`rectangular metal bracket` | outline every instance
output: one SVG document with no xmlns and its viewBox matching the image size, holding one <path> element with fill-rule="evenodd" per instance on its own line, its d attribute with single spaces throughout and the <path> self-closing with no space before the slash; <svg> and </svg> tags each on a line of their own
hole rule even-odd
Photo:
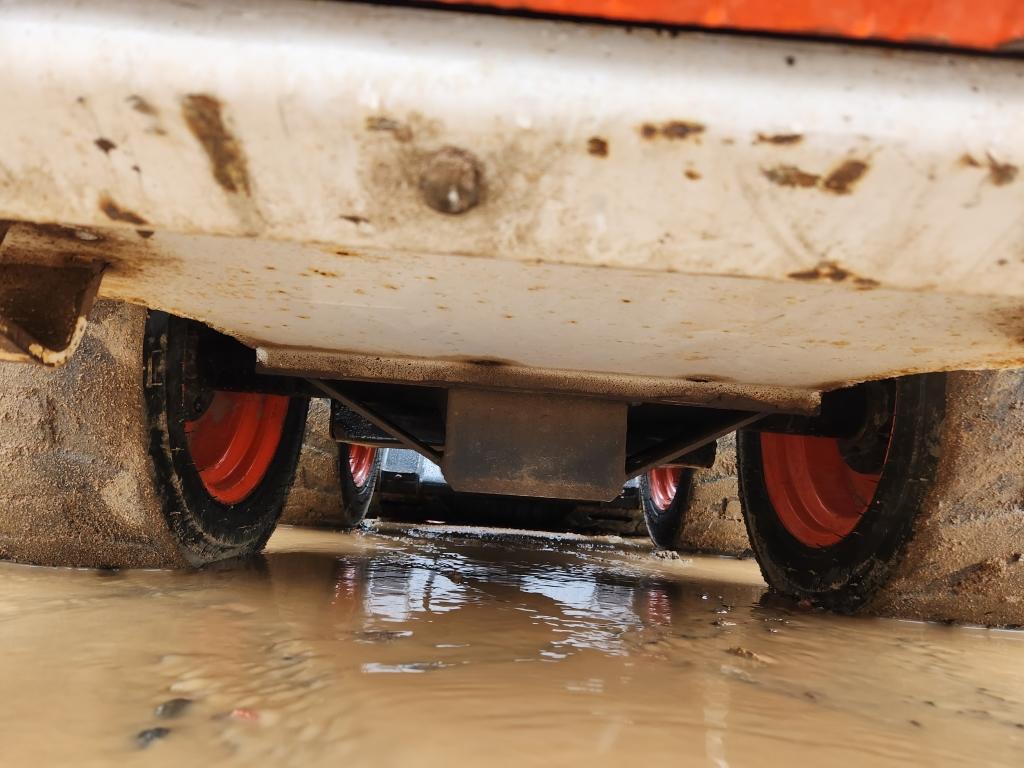
<svg viewBox="0 0 1024 768">
<path fill-rule="evenodd" d="M 444 457 L 442 466 L 445 477 L 455 491 L 598 501 L 609 501 L 617 497 L 625 480 L 624 472 L 626 451 L 627 403 L 579 396 L 526 393 L 463 388 L 449 390 Z"/>
</svg>

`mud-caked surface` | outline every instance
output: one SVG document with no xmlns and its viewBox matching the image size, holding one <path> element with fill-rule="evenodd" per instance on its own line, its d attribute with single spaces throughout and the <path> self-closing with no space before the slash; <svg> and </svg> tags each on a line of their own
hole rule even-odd
<svg viewBox="0 0 1024 768">
<path fill-rule="evenodd" d="M 694 471 L 692 498 L 678 538 L 678 545 L 681 550 L 714 554 L 749 556 L 751 551 L 739 500 L 736 461 L 736 438 L 734 433 L 718 440 L 716 460 L 712 468 Z"/>
<path fill-rule="evenodd" d="M 310 402 L 303 445 L 295 478 L 281 517 L 281 522 L 287 524 L 331 527 L 332 523 L 337 523 L 341 509 L 341 491 L 338 473 L 338 445 L 330 436 L 330 404 L 328 400 L 313 398 Z"/>
<path fill-rule="evenodd" d="M 145 309 L 124 304 L 97 302 L 90 316 L 90 324 L 80 348 L 67 366 L 55 370 L 33 365 L 0 364 L 0 558 L 57 565 L 116 566 L 174 566 L 182 563 L 162 517 L 148 450 L 149 440 L 142 384 L 143 375 L 142 342 Z"/>
<path fill-rule="evenodd" d="M 931 447 L 939 461 L 936 479 L 926 496 L 905 553 L 889 584 L 868 607 L 871 611 L 912 618 L 947 619 L 985 624 L 1024 625 L 1024 416 L 1024 376 L 1016 370 L 996 373 L 955 373 L 948 376 L 944 419 Z"/>
<path fill-rule="evenodd" d="M 772 598 L 751 561 L 653 554 L 647 545 L 617 539 L 474 529 L 382 526 L 356 535 L 281 528 L 263 559 L 180 572 L 55 570 L 0 563 L 0 676 L 6 692 L 0 712 L 3 765 L 146 766 L 517 766 L 1018 766 L 1024 741 L 1024 633 L 829 615 Z"/>
</svg>

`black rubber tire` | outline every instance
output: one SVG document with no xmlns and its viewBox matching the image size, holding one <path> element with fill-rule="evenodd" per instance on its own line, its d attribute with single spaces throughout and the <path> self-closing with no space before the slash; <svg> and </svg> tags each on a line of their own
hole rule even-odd
<svg viewBox="0 0 1024 768">
<path fill-rule="evenodd" d="M 165 516 L 185 558 L 193 566 L 217 560 L 256 553 L 262 549 L 276 526 L 294 478 L 304 432 L 308 400 L 292 397 L 286 416 L 282 437 L 266 474 L 252 493 L 239 503 L 227 505 L 212 497 L 206 489 L 190 456 L 184 422 L 192 416 L 184 400 L 183 372 L 187 350 L 195 323 L 152 310 L 147 317 L 143 350 L 144 359 L 149 362 L 149 374 L 143 383 L 150 427 L 150 452 Z"/>
<path fill-rule="evenodd" d="M 297 473 L 281 519 L 285 524 L 341 530 L 354 528 L 366 517 L 378 485 L 384 450 L 378 450 L 368 480 L 361 486 L 357 486 L 352 476 L 348 459 L 348 445 L 336 443 L 330 435 L 330 401 L 323 399 L 310 400 L 309 414 Z"/>
<path fill-rule="evenodd" d="M 738 443 L 740 497 L 751 543 L 767 583 L 777 591 L 843 612 L 860 611 L 922 619 L 967 621 L 990 625 L 1024 625 L 1024 608 L 1018 596 L 1024 591 L 1024 513 L 1020 510 L 1024 491 L 1024 375 L 1021 371 L 930 373 L 896 380 L 897 401 L 892 440 L 874 499 L 853 532 L 834 546 L 809 548 L 790 535 L 779 521 L 765 490 L 759 435 L 741 432 Z"/>
<path fill-rule="evenodd" d="M 679 538 L 685 522 L 692 495 L 694 472 L 689 469 L 682 469 L 679 485 L 676 493 L 668 507 L 661 509 L 653 500 L 647 473 L 640 477 L 640 495 L 644 518 L 649 536 L 657 547 L 663 549 L 675 549 L 679 547 Z"/>
<path fill-rule="evenodd" d="M 259 551 L 273 530 L 293 476 L 303 430 L 307 401 L 297 399 L 290 404 L 285 431 L 271 470 L 254 493 L 241 504 L 225 507 L 206 493 L 189 458 L 182 425 L 181 376 L 174 371 L 181 358 L 180 337 L 188 322 L 130 305 L 101 300 L 94 306 L 81 348 L 66 366 L 56 370 L 23 365 L 0 365 L 0 531 L 0 558 L 47 565 L 117 568 L 198 566 Z"/>
<path fill-rule="evenodd" d="M 916 515 L 933 480 L 938 465 L 937 440 L 944 416 L 945 380 L 943 373 L 902 378 L 896 382 L 898 412 L 894 419 L 889 452 L 875 496 L 853 532 L 834 545 L 816 548 L 803 543 L 790 534 L 779 519 L 766 491 L 759 433 L 742 431 L 738 435 L 737 454 L 741 503 L 753 551 L 768 584 L 782 593 L 808 599 L 834 610 L 848 612 L 861 608 L 886 582 L 912 530 Z"/>
<path fill-rule="evenodd" d="M 378 449 L 374 458 L 373 467 L 367 480 L 361 485 L 356 484 L 350 469 L 349 456 L 349 446 L 345 444 L 338 444 L 337 457 L 337 470 L 341 494 L 340 512 L 337 519 L 341 528 L 351 528 L 359 524 L 365 517 L 370 507 L 379 478 L 384 451 Z"/>
</svg>

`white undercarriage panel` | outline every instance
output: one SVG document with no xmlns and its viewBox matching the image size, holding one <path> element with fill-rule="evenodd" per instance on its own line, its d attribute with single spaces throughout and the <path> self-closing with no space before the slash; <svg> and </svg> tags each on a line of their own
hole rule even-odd
<svg viewBox="0 0 1024 768">
<path fill-rule="evenodd" d="M 299 359 L 355 372 L 360 357 L 499 364 L 516 368 L 772 387 L 806 392 L 915 371 L 1020 365 L 1024 354 L 1024 179 L 1017 172 L 1024 155 L 1024 61 L 656 32 L 301 0 L 246 3 L 0 2 L 0 219 L 69 224 L 100 237 L 77 245 L 110 264 L 101 293 L 201 319 L 263 349 L 264 360 Z M 440 212 L 426 201 L 423 179 L 438 151 L 455 146 L 477 163 L 479 203 L 459 215 Z M 26 226 L 14 226 L 2 247 L 58 250 L 69 245 Z"/>
</svg>

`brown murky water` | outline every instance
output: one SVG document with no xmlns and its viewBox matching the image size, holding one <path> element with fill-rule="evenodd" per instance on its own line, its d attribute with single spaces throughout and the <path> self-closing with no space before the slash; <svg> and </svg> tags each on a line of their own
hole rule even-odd
<svg viewBox="0 0 1024 768">
<path fill-rule="evenodd" d="M 754 563 L 719 559 L 659 560 L 635 545 L 565 537 L 468 536 L 420 527 L 407 533 L 342 535 L 283 529 L 261 562 L 197 573 L 63 571 L 0 565 L 0 761 L 4 765 L 109 765 L 119 761 L 138 766 L 541 765 L 805 765 L 812 759 L 824 765 L 1020 765 L 1024 736 L 1024 633 L 835 617 L 768 600 Z"/>
</svg>

